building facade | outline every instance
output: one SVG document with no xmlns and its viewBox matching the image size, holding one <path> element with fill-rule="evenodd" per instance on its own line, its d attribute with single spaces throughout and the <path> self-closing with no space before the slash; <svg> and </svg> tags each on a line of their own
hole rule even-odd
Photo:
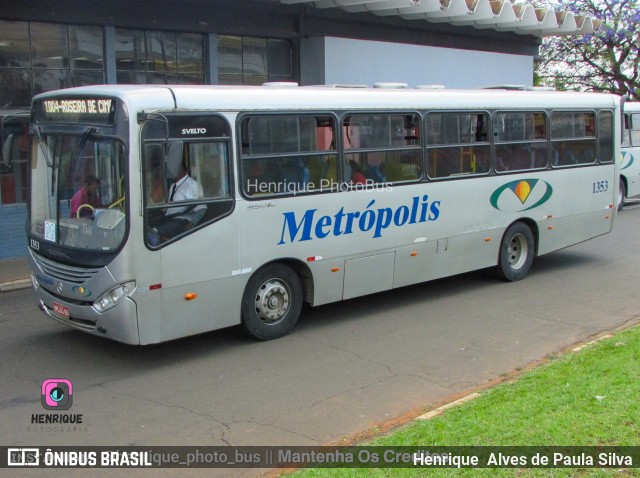
<svg viewBox="0 0 640 478">
<path fill-rule="evenodd" d="M 5 141 L 0 170 L 0 260 L 27 255 L 25 230 L 29 147 L 27 117 L 17 114 L 28 110 L 32 97 L 41 92 L 68 87 L 103 83 L 210 84 L 261 84 L 265 82 L 293 81 L 302 84 L 372 84 L 376 82 L 401 82 L 412 86 L 437 84 L 452 88 L 471 88 L 502 84 L 532 85 L 533 67 L 542 34 L 588 33 L 593 26 L 589 21 L 527 6 L 518 9 L 508 2 L 452 0 L 192 0 L 140 1 L 106 0 L 92 4 L 76 0 L 3 0 L 0 10 L 0 113 Z"/>
</svg>

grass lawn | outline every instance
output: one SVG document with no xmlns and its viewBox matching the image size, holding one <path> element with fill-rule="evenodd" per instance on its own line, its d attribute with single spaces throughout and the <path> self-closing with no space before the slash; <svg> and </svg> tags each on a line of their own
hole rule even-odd
<svg viewBox="0 0 640 478">
<path fill-rule="evenodd" d="M 616 335 L 555 359 L 520 376 L 516 380 L 482 392 L 479 398 L 448 410 L 431 420 L 417 420 L 386 435 L 362 444 L 369 446 L 640 446 L 640 326 Z M 337 476 L 341 477 L 372 476 L 417 476 L 440 477 L 460 476 L 553 477 L 619 477 L 640 476 L 640 468 L 631 469 L 567 468 L 537 469 L 530 468 L 436 469 L 395 468 L 391 469 L 318 469 L 301 470 L 294 476 Z"/>
</svg>

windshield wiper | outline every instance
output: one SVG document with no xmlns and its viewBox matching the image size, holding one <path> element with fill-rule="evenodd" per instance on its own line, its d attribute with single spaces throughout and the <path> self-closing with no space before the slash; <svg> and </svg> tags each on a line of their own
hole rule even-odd
<svg viewBox="0 0 640 478">
<path fill-rule="evenodd" d="M 84 149 L 85 145 L 91 134 L 95 133 L 96 129 L 94 128 L 87 128 L 83 134 L 80 140 L 78 147 L 77 152 L 71 165 L 70 171 L 75 171 L 75 166 L 80 156 Z"/>
<path fill-rule="evenodd" d="M 45 145 L 38 125 L 33 125 L 33 130 L 34 130 L 40 147 L 48 167 L 53 168 L 54 166 L 54 161 L 51 157 L 49 149 Z"/>
</svg>

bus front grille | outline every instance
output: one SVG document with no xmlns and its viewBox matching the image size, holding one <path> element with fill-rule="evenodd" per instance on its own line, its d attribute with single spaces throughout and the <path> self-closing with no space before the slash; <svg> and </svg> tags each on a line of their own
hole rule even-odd
<svg viewBox="0 0 640 478">
<path fill-rule="evenodd" d="M 37 255 L 33 254 L 33 256 L 40 267 L 49 275 L 58 279 L 77 284 L 81 284 L 90 279 L 96 274 L 98 273 L 99 269 L 91 268 L 82 268 L 58 263 Z"/>
</svg>

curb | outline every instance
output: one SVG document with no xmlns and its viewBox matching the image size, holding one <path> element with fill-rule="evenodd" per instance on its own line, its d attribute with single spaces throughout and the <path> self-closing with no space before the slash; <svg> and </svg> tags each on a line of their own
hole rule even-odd
<svg viewBox="0 0 640 478">
<path fill-rule="evenodd" d="M 466 396 L 437 408 L 415 418 L 418 420 L 428 420 L 443 413 L 444 411 L 472 400 L 480 396 L 480 393 L 475 392 Z"/>
<path fill-rule="evenodd" d="M 8 292 L 10 291 L 28 288 L 31 287 L 31 279 L 20 279 L 18 280 L 9 281 L 0 283 L 0 293 Z"/>
<path fill-rule="evenodd" d="M 475 399 L 480 396 L 480 392 L 473 392 L 461 398 L 448 403 L 428 412 L 416 417 L 415 420 L 428 420 L 440 415 L 449 409 L 458 406 Z M 567 351 L 567 353 L 577 353 L 603 340 L 613 337 L 613 334 L 608 333 L 593 340 L 584 343 Z"/>
</svg>

